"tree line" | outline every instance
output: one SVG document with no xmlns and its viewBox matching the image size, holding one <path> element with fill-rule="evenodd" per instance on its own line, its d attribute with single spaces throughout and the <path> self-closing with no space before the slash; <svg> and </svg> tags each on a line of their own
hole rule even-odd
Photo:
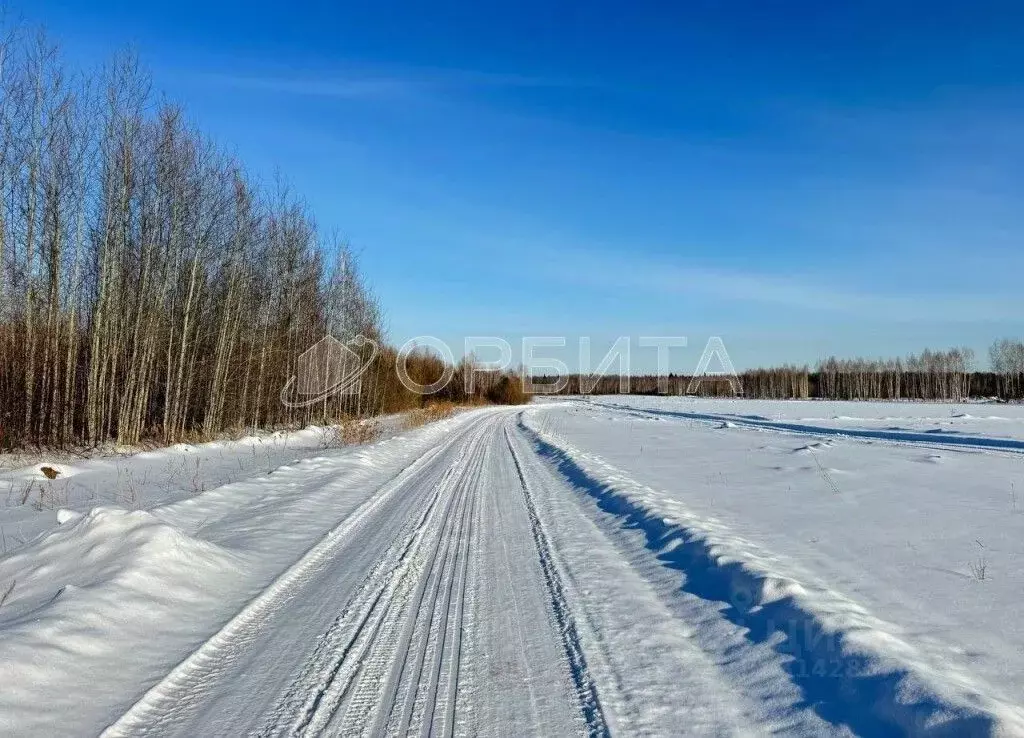
<svg viewBox="0 0 1024 738">
<path fill-rule="evenodd" d="M 1024 401 L 1024 340 L 1003 339 L 994 343 L 989 351 L 989 371 L 976 371 L 974 352 L 968 348 L 955 348 L 944 351 L 928 350 L 902 358 L 874 359 L 828 357 L 812 369 L 807 366 L 784 366 L 746 370 L 738 374 L 743 396 L 762 399 L 904 400 L 960 401 L 970 398 L 995 398 L 1006 401 Z M 626 385 L 630 394 L 647 394 L 729 396 L 736 394 L 734 385 L 723 377 L 712 375 L 697 377 L 686 374 L 670 374 L 666 376 L 636 375 L 625 378 L 618 375 L 587 376 L 570 375 L 559 394 L 616 394 Z M 536 384 L 553 384 L 555 377 L 534 377 Z"/>
<path fill-rule="evenodd" d="M 328 332 L 343 341 L 358 334 L 383 342 L 382 311 L 364 281 L 353 252 L 337 238 L 321 232 L 305 204 L 278 177 L 268 185 L 248 173 L 241 162 L 187 122 L 182 109 L 157 97 L 134 57 L 122 55 L 94 75 L 70 72 L 45 34 L 14 27 L 0 41 L 0 446 L 134 443 L 145 437 L 168 442 L 235 429 L 303 423 L 341 415 L 371 415 L 419 405 L 422 398 L 404 388 L 394 375 L 395 349 L 383 346 L 356 392 L 304 408 L 285 407 L 278 396 L 302 352 Z"/>
</svg>

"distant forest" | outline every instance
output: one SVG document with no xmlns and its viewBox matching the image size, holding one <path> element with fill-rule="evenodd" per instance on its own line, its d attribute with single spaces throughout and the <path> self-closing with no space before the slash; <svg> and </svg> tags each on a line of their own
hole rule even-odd
<svg viewBox="0 0 1024 738">
<path fill-rule="evenodd" d="M 946 351 L 926 351 L 904 358 L 882 359 L 839 359 L 832 357 L 822 361 L 815 367 L 785 366 L 746 370 L 738 374 L 742 395 L 751 398 L 776 399 L 895 400 L 961 401 L 970 398 L 993 398 L 1005 401 L 1024 400 L 1024 341 L 1005 339 L 994 343 L 989 349 L 989 370 L 976 372 L 974 352 L 969 349 L 957 348 Z M 691 392 L 701 396 L 732 396 L 737 394 L 735 384 L 725 377 L 710 375 L 699 377 L 695 387 L 693 375 L 671 374 L 667 376 L 645 375 L 628 377 L 630 394 L 652 395 L 656 394 L 683 395 Z M 619 392 L 622 379 L 617 375 L 587 376 L 573 375 L 560 394 L 614 394 Z M 537 385 L 554 382 L 554 377 L 535 377 Z"/>
</svg>

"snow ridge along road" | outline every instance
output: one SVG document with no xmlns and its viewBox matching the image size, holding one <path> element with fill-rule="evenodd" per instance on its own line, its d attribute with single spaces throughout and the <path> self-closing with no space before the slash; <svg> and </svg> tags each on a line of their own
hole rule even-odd
<svg viewBox="0 0 1024 738">
<path fill-rule="evenodd" d="M 103 621 L 88 637 L 58 645 L 73 674 L 103 674 L 129 653 L 121 679 L 68 682 L 87 711 L 62 708 L 42 716 L 28 708 L 48 698 L 26 692 L 37 667 L 18 661 L 9 678 L 1 674 L 0 729 L 9 734 L 200 735 L 316 736 L 625 735 L 1024 735 L 1023 710 L 942 644 L 923 643 L 838 588 L 823 570 L 808 567 L 639 481 L 585 444 L 607 438 L 629 458 L 634 409 L 564 402 L 521 408 L 483 408 L 385 442 L 295 462 L 261 480 L 219 488 L 149 513 L 102 512 L 71 520 L 18 553 L 21 574 L 43 571 L 54 549 L 91 561 L 110 519 L 150 546 L 149 531 L 172 548 L 153 548 L 156 561 L 168 561 L 169 551 L 199 552 L 211 561 L 188 590 L 175 583 L 178 607 L 147 614 L 156 649 L 133 630 Z M 0 609 L 0 656 L 36 653 L 63 621 L 101 623 L 134 575 L 133 561 L 119 561 L 108 576 L 20 611 L 8 622 Z M 722 438 L 718 429 L 689 422 L 646 421 L 639 445 Z M 219 591 L 225 607 L 213 609 L 200 594 Z M 758 437 L 789 430 L 758 427 Z M 172 617 L 192 628 L 163 626 Z"/>
</svg>

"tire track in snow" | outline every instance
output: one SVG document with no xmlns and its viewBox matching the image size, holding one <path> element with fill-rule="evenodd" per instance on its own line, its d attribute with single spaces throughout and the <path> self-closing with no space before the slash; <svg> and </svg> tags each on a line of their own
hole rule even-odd
<svg viewBox="0 0 1024 738">
<path fill-rule="evenodd" d="M 507 446 L 512 457 L 521 486 L 534 539 L 552 609 L 558 624 L 564 650 L 569 663 L 580 711 L 586 723 L 589 737 L 610 736 L 610 731 L 603 712 L 596 684 L 589 670 L 575 621 L 570 609 L 561 579 L 554 562 L 549 541 L 541 523 L 520 459 L 513 445 L 507 426 L 504 431 Z"/>
<path fill-rule="evenodd" d="M 296 735 L 335 733 L 349 735 L 393 733 L 387 726 L 398 704 L 397 695 L 406 682 L 410 697 L 399 718 L 402 733 L 414 725 L 412 701 L 416 696 L 424 658 L 431 643 L 439 643 L 438 664 L 443 653 L 443 636 L 448 630 L 449 614 L 454 610 L 453 629 L 461 631 L 462 602 L 451 598 L 453 593 L 464 594 L 464 581 L 457 584 L 456 572 L 464 570 L 469 533 L 466 522 L 472 515 L 474 481 L 483 462 L 479 447 L 486 434 L 486 428 L 475 437 L 439 486 L 434 499 L 436 505 L 405 550 L 387 594 L 371 603 L 371 608 L 375 613 L 375 623 L 354 654 L 342 653 L 341 660 L 350 664 L 344 679 L 332 682 L 324 695 L 292 732 Z M 423 709 L 434 706 L 437 693 L 435 681 L 434 690 L 423 699 Z M 412 651 L 418 655 L 412 669 L 406 669 Z M 420 720 L 424 731 L 430 731 L 431 721 Z M 450 658 L 457 662 L 458 651 L 452 648 Z"/>
<path fill-rule="evenodd" d="M 409 552 L 422 536 L 432 513 L 436 510 L 456 467 L 449 467 L 425 510 L 410 533 L 399 546 L 396 542 L 371 570 L 350 604 L 324 637 L 300 678 L 295 681 L 289 691 L 305 704 L 299 709 L 294 708 L 295 696 L 274 711 L 278 719 L 299 715 L 290 732 L 293 736 L 304 734 L 317 713 L 321 711 L 325 702 L 336 705 L 344 697 L 366 652 L 376 637 L 387 611 L 387 604 L 408 595 L 402 592 L 403 580 L 414 562 Z M 344 626 L 354 611 L 359 613 L 356 625 L 348 629 Z M 279 731 L 276 725 L 270 725 L 264 733 L 275 734 Z M 352 630 L 347 635 L 335 636 L 338 631 L 344 634 L 346 630 Z M 324 662 L 325 658 L 333 661 L 333 668 Z M 392 569 L 383 573 L 389 564 Z"/>
<path fill-rule="evenodd" d="M 464 543 L 470 537 L 464 532 L 467 525 L 467 519 L 471 520 L 477 494 L 472 494 L 468 488 L 463 497 L 462 511 L 459 520 L 459 532 L 451 538 L 449 552 L 452 556 L 449 572 L 440 589 L 444 601 L 438 608 L 436 598 L 430 621 L 437 619 L 437 626 L 432 629 L 433 655 L 431 667 L 427 674 L 428 679 L 422 699 L 421 734 L 428 735 L 433 725 L 442 684 L 442 670 L 446 648 L 449 652 L 449 674 L 457 673 L 460 654 L 454 643 L 454 633 L 461 633 L 462 602 L 458 599 L 453 600 L 453 595 L 460 591 L 464 593 L 464 586 L 457 586 L 465 569 L 466 555 Z M 405 720 L 399 725 L 399 731 L 408 731 L 409 723 Z M 452 731 L 452 723 L 447 723 L 443 734 L 450 735 Z M 446 695 L 444 714 L 447 714 L 447 698 L 454 695 Z M 451 642 L 448 638 L 450 626 L 453 634 Z M 449 693 L 452 684 L 448 681 Z"/>
<path fill-rule="evenodd" d="M 896 445 L 928 448 L 969 450 L 990 453 L 1024 454 L 1024 440 L 965 435 L 961 436 L 931 433 L 924 431 L 897 431 L 834 427 L 743 417 L 720 413 L 708 413 L 635 407 L 590 401 L 591 406 L 628 415 L 668 418 L 697 422 L 705 425 L 709 423 L 728 423 L 737 427 L 761 431 L 819 438 L 846 438 L 869 442 L 877 442 Z"/>
<path fill-rule="evenodd" d="M 422 734 L 431 734 L 438 698 L 440 677 L 450 619 L 454 628 L 461 632 L 463 609 L 461 600 L 452 603 L 458 572 L 464 571 L 469 548 L 465 546 L 472 534 L 472 516 L 478 494 L 477 484 L 486 456 L 481 448 L 487 435 L 483 432 L 467 453 L 468 461 L 457 488 L 457 498 L 453 504 L 456 512 L 450 517 L 448 529 L 438 532 L 446 543 L 444 557 L 434 558 L 436 576 L 426 605 L 421 601 L 407 613 L 402 642 L 405 646 L 395 654 L 389 679 L 385 684 L 377 703 L 377 713 L 372 734 L 409 734 L 418 725 Z M 421 698 L 419 694 L 426 655 L 433 650 L 432 667 Z M 399 705 L 398 694 L 405 687 L 405 699 L 396 723 L 394 712 Z M 456 669 L 460 653 L 452 649 L 448 660 Z M 442 735 L 451 735 L 454 725 L 451 721 L 443 727 Z M 410 647 L 417 656 L 409 669 Z M 456 618 L 451 618 L 453 606 L 456 606 Z M 465 588 L 461 585 L 457 590 L 464 596 Z"/>
<path fill-rule="evenodd" d="M 462 659 L 462 638 L 465 620 L 466 602 L 466 593 L 473 538 L 476 533 L 475 522 L 479 499 L 479 493 L 473 497 L 468 516 L 470 531 L 464 537 L 464 549 L 457 596 L 457 610 L 455 624 L 452 629 L 453 639 L 451 651 L 454 656 L 449 660 L 450 668 L 448 676 L 447 697 L 444 714 L 444 724 L 449 735 L 454 732 L 456 708 Z"/>
<path fill-rule="evenodd" d="M 164 726 L 172 724 L 178 712 L 194 706 L 201 700 L 205 686 L 216 681 L 255 638 L 272 615 L 300 592 L 305 584 L 334 557 L 343 546 L 353 530 L 369 523 L 373 515 L 416 478 L 418 473 L 433 460 L 455 446 L 475 431 L 474 442 L 478 442 L 489 418 L 485 416 L 471 424 L 465 432 L 431 449 L 412 462 L 316 543 L 298 560 L 252 600 L 215 634 L 199 646 L 104 730 L 102 735 L 109 737 L 163 732 Z M 462 454 L 460 458 L 472 458 L 472 454 Z"/>
</svg>

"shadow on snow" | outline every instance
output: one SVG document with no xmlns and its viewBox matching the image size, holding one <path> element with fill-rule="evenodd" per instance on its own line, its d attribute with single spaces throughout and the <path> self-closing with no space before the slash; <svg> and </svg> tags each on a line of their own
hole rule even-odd
<svg viewBox="0 0 1024 738">
<path fill-rule="evenodd" d="M 575 488 L 593 498 L 601 510 L 615 517 L 623 529 L 641 532 L 646 546 L 664 566 L 684 573 L 681 590 L 716 605 L 724 618 L 743 630 L 747 641 L 770 647 L 785 657 L 788 676 L 801 692 L 804 705 L 835 726 L 845 726 L 857 735 L 874 737 L 908 735 L 941 737 L 993 735 L 998 730 L 994 717 L 944 702 L 921 684 L 909 670 L 884 664 L 870 654 L 858 653 L 850 646 L 846 633 L 826 631 L 818 617 L 789 596 L 764 604 L 758 602 L 770 578 L 736 562 L 719 560 L 699 532 L 665 521 L 610 484 L 594 479 L 566 452 L 551 444 L 520 422 L 540 455 L 551 462 Z"/>
<path fill-rule="evenodd" d="M 1024 440 L 995 438 L 980 436 L 960 435 L 960 431 L 940 429 L 921 431 L 914 431 L 895 428 L 880 430 L 838 428 L 769 420 L 760 416 L 720 414 L 632 407 L 593 402 L 592 404 L 607 409 L 717 423 L 728 422 L 738 426 L 820 436 L 842 437 L 903 443 L 954 446 L 994 450 L 1024 452 Z"/>
</svg>

